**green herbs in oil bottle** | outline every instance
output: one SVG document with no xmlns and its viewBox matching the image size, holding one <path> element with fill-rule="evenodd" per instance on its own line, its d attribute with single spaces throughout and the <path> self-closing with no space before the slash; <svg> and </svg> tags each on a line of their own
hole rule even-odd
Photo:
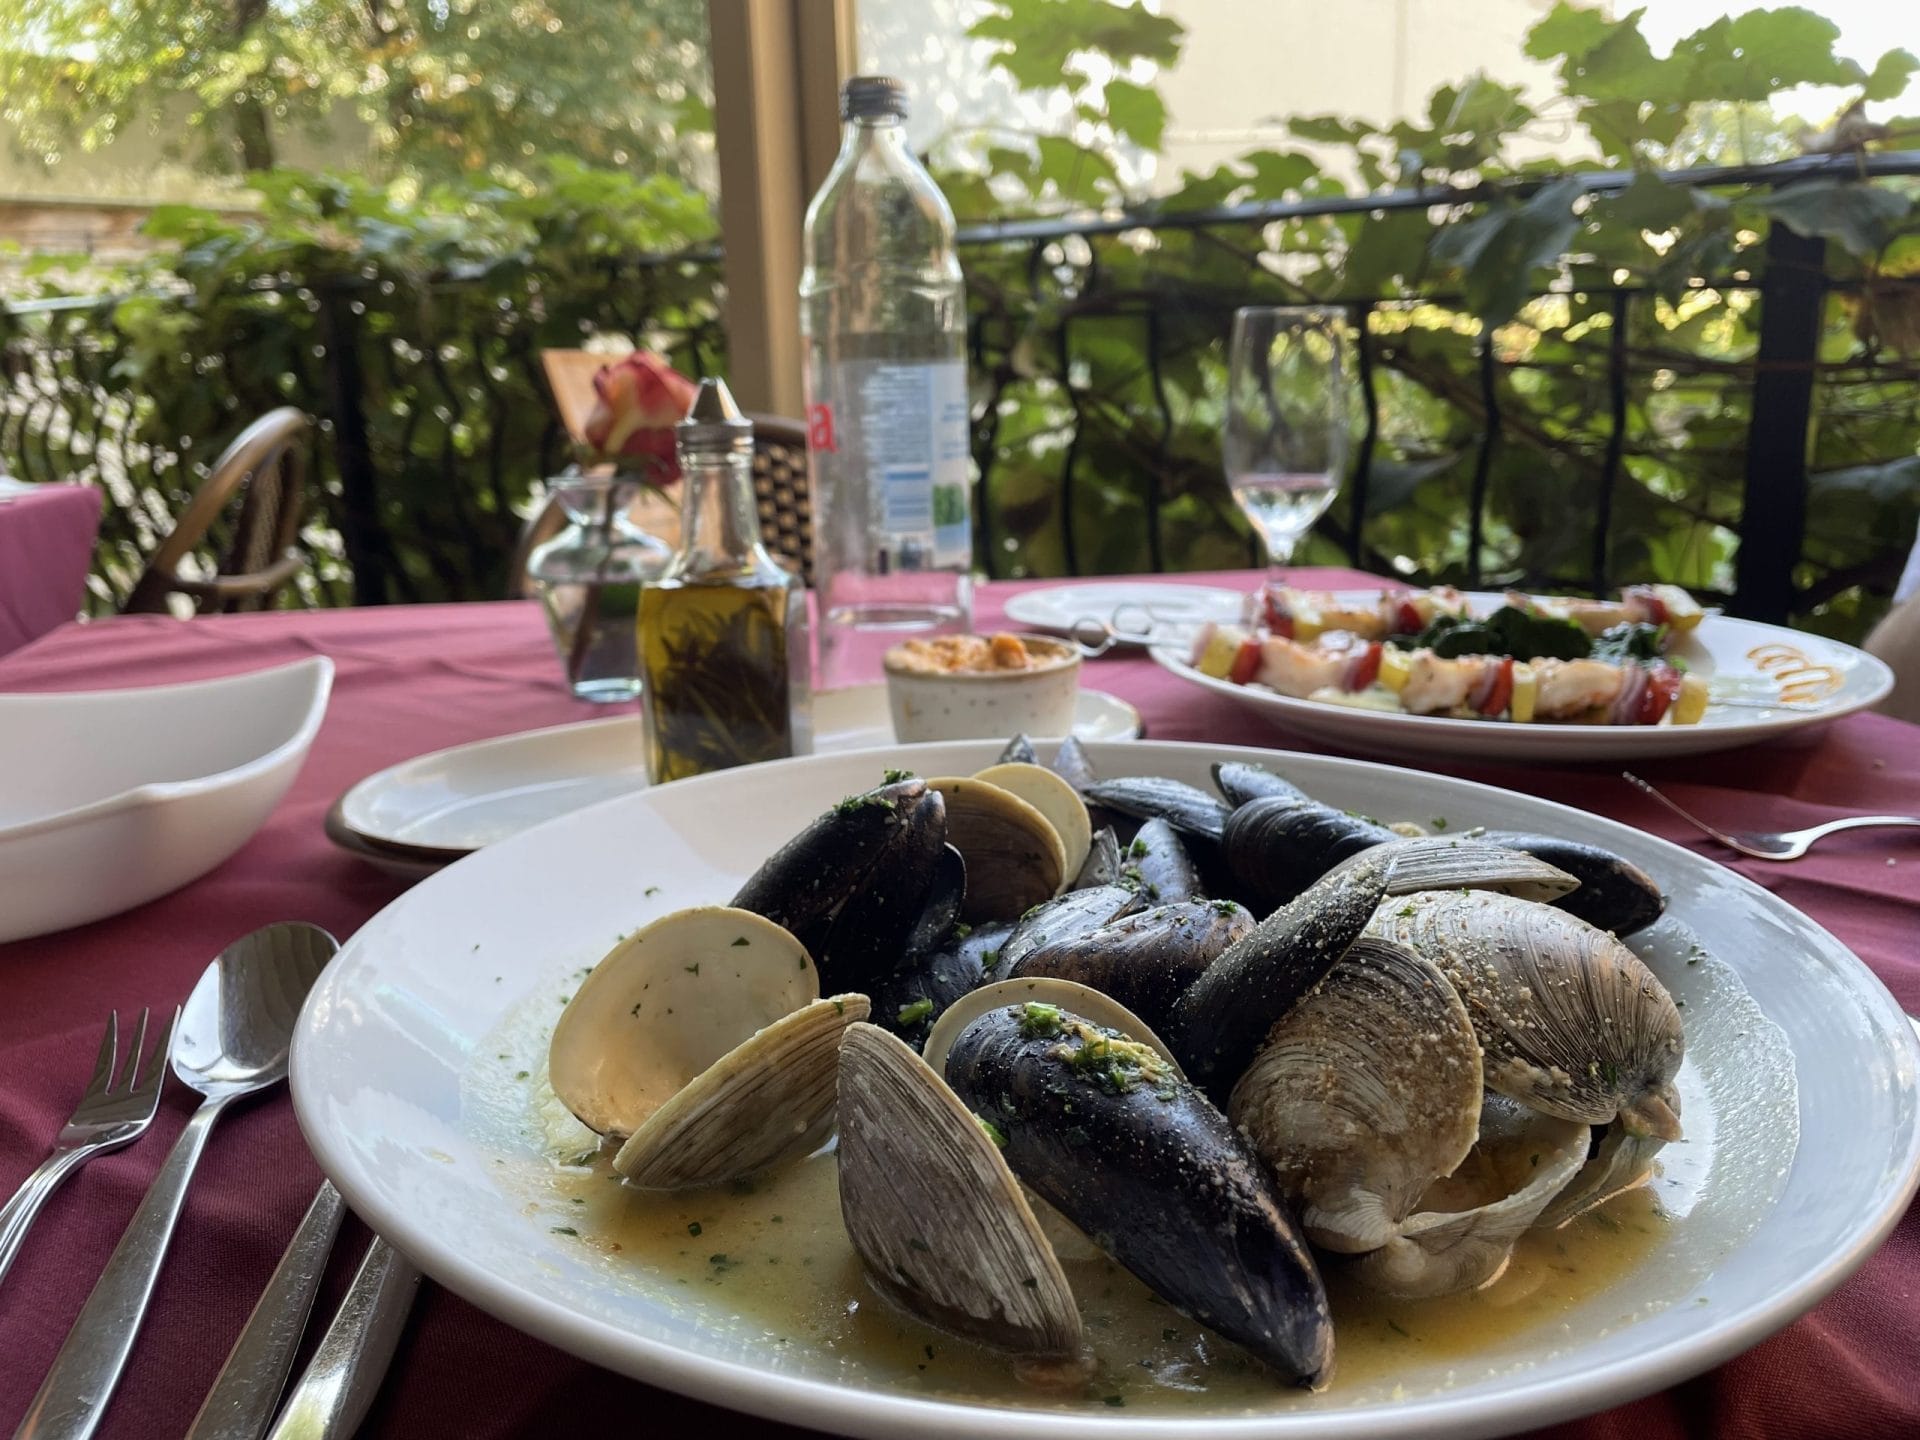
<svg viewBox="0 0 1920 1440">
<path fill-rule="evenodd" d="M 705 380 L 676 436 L 683 478 L 681 546 L 662 577 L 645 585 L 639 603 L 638 632 L 649 777 L 655 783 L 811 751 L 809 642 L 804 587 L 772 558 L 760 541 L 751 474 L 752 430 L 721 380 Z"/>
</svg>

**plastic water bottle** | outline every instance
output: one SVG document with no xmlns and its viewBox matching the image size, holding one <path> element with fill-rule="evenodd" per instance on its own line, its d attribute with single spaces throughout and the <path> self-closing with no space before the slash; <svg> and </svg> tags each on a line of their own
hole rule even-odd
<svg viewBox="0 0 1920 1440">
<path fill-rule="evenodd" d="M 972 540 L 964 294 L 951 208 L 905 142 L 905 86 L 891 77 L 856 76 L 845 83 L 840 101 L 845 133 L 838 157 L 807 213 L 801 291 L 822 688 L 878 680 L 885 649 L 910 635 L 970 629 Z"/>
</svg>

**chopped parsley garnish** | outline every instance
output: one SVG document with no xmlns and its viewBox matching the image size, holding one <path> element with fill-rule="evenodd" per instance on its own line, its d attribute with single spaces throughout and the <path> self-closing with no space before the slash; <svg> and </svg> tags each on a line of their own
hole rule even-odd
<svg viewBox="0 0 1920 1440">
<path fill-rule="evenodd" d="M 700 973 L 700 966 L 699 962 L 695 962 L 682 968 L 687 972 L 697 977 Z"/>
<path fill-rule="evenodd" d="M 922 997 L 898 1008 L 897 1015 L 897 1023 L 904 1026 L 918 1023 L 931 1015 L 934 1007 L 932 999 L 926 997 Z"/>
<path fill-rule="evenodd" d="M 1018 1022 L 1021 1033 L 1026 1038 L 1050 1038 L 1063 1032 L 1063 1012 L 1056 1006 L 1030 1001 L 1022 1007 Z"/>
<path fill-rule="evenodd" d="M 692 1237 L 696 1237 L 701 1236 L 703 1228 L 699 1221 L 688 1222 L 687 1229 L 687 1233 Z"/>
<path fill-rule="evenodd" d="M 750 943 L 747 937 L 742 936 L 735 939 L 731 944 L 732 948 L 748 947 Z"/>
<path fill-rule="evenodd" d="M 883 781 L 888 784 L 896 784 L 914 778 L 914 773 L 910 770 L 890 767 L 883 771 Z"/>
<path fill-rule="evenodd" d="M 1111 1094 L 1124 1094 L 1143 1080 L 1155 1085 L 1157 1097 L 1167 1101 L 1175 1097 L 1170 1065 L 1150 1047 L 1078 1021 L 1066 1021 L 1061 1028 L 1077 1045 L 1063 1044 L 1048 1053 L 1066 1063 L 1079 1075 Z"/>
<path fill-rule="evenodd" d="M 1005 1148 L 1007 1141 L 1006 1133 L 991 1120 L 977 1114 L 974 1117 L 976 1123 L 997 1148 Z"/>
<path fill-rule="evenodd" d="M 578 1230 L 571 1226 L 556 1226 L 551 1228 L 551 1233 L 568 1236 L 578 1237 Z"/>
<path fill-rule="evenodd" d="M 1103 1403 L 1110 1407 L 1121 1408 L 1126 1405 L 1125 1398 L 1118 1394 L 1111 1394 L 1103 1397 Z"/>
<path fill-rule="evenodd" d="M 649 885 L 643 891 L 643 897 L 651 897 L 661 892 L 661 887 L 657 885 Z"/>
</svg>

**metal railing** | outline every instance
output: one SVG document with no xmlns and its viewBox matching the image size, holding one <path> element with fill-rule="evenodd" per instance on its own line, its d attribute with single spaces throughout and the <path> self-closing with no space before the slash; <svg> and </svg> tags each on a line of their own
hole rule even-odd
<svg viewBox="0 0 1920 1440">
<path fill-rule="evenodd" d="M 395 296 L 391 280 L 266 280 L 201 353 L 155 357 L 113 319 L 122 297 L 62 297 L 0 311 L 0 463 L 27 479 L 88 478 L 109 492 L 95 602 L 113 605 L 217 448 L 257 412 L 289 400 L 315 414 L 319 517 L 307 534 L 319 557 L 309 604 L 497 596 L 528 484 L 563 460 L 563 440 L 538 373 L 538 351 L 604 329 L 651 337 L 693 374 L 724 366 L 718 250 L 629 258 L 565 292 L 536 275 L 497 292 L 475 277 L 445 277 Z M 966 226 L 960 237 L 969 278 L 981 559 L 991 575 L 1256 561 L 1259 553 L 1230 505 L 1201 396 L 1239 304 L 1309 299 L 1261 263 L 1267 226 L 1476 203 L 1545 182 L 1511 184 Z M 1364 422 L 1345 500 L 1320 530 L 1362 568 L 1409 570 L 1393 547 L 1394 506 L 1382 506 L 1384 392 L 1412 376 L 1469 432 L 1452 473 L 1463 497 L 1459 544 L 1445 578 L 1603 591 L 1624 577 L 1615 541 L 1624 496 L 1650 503 L 1633 471 L 1659 449 L 1629 427 L 1630 400 L 1675 365 L 1708 366 L 1729 395 L 1746 395 L 1743 433 L 1710 458 L 1740 482 L 1700 523 L 1738 530 L 1733 584 L 1718 596 L 1739 613 L 1780 621 L 1844 583 L 1890 584 L 1910 536 L 1894 536 L 1853 572 L 1797 583 L 1807 525 L 1809 436 L 1823 383 L 1842 372 L 1849 384 L 1920 380 L 1920 365 L 1882 354 L 1827 363 L 1819 353 L 1830 276 L 1825 243 L 1775 225 L 1751 272 L 1696 277 L 1697 284 L 1754 295 L 1761 321 L 1753 354 L 1707 361 L 1635 339 L 1659 298 L 1640 285 L 1562 285 L 1544 292 L 1607 316 L 1559 365 L 1583 385 L 1595 422 L 1576 430 L 1530 412 L 1518 382 L 1541 363 L 1503 353 L 1495 335 L 1476 335 L 1451 363 L 1420 352 L 1405 315 L 1459 304 L 1449 293 L 1329 295 L 1353 314 Z M 1568 504 L 1592 513 L 1584 545 L 1531 564 L 1490 510 L 1504 466 L 1520 450 L 1568 476 Z M 1666 178 L 1695 185 L 1776 187 L 1839 174 L 1868 180 L 1920 174 L 1920 153 L 1831 157 L 1678 172 Z M 1187 242 L 1195 248 L 1145 269 L 1108 261 Z M 1601 171 L 1579 177 L 1592 193 L 1619 189 L 1632 175 Z"/>
</svg>

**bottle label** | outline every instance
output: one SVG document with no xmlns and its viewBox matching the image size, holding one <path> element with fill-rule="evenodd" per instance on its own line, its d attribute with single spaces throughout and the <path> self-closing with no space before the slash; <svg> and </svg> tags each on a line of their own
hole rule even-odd
<svg viewBox="0 0 1920 1440">
<path fill-rule="evenodd" d="M 965 363 L 959 360 L 910 363 L 854 359 L 831 367 L 830 402 L 809 408 L 810 444 L 817 433 L 829 443 L 811 445 L 816 453 L 837 453 L 866 480 L 869 546 L 876 571 L 966 568 L 972 559 L 968 406 Z"/>
</svg>

